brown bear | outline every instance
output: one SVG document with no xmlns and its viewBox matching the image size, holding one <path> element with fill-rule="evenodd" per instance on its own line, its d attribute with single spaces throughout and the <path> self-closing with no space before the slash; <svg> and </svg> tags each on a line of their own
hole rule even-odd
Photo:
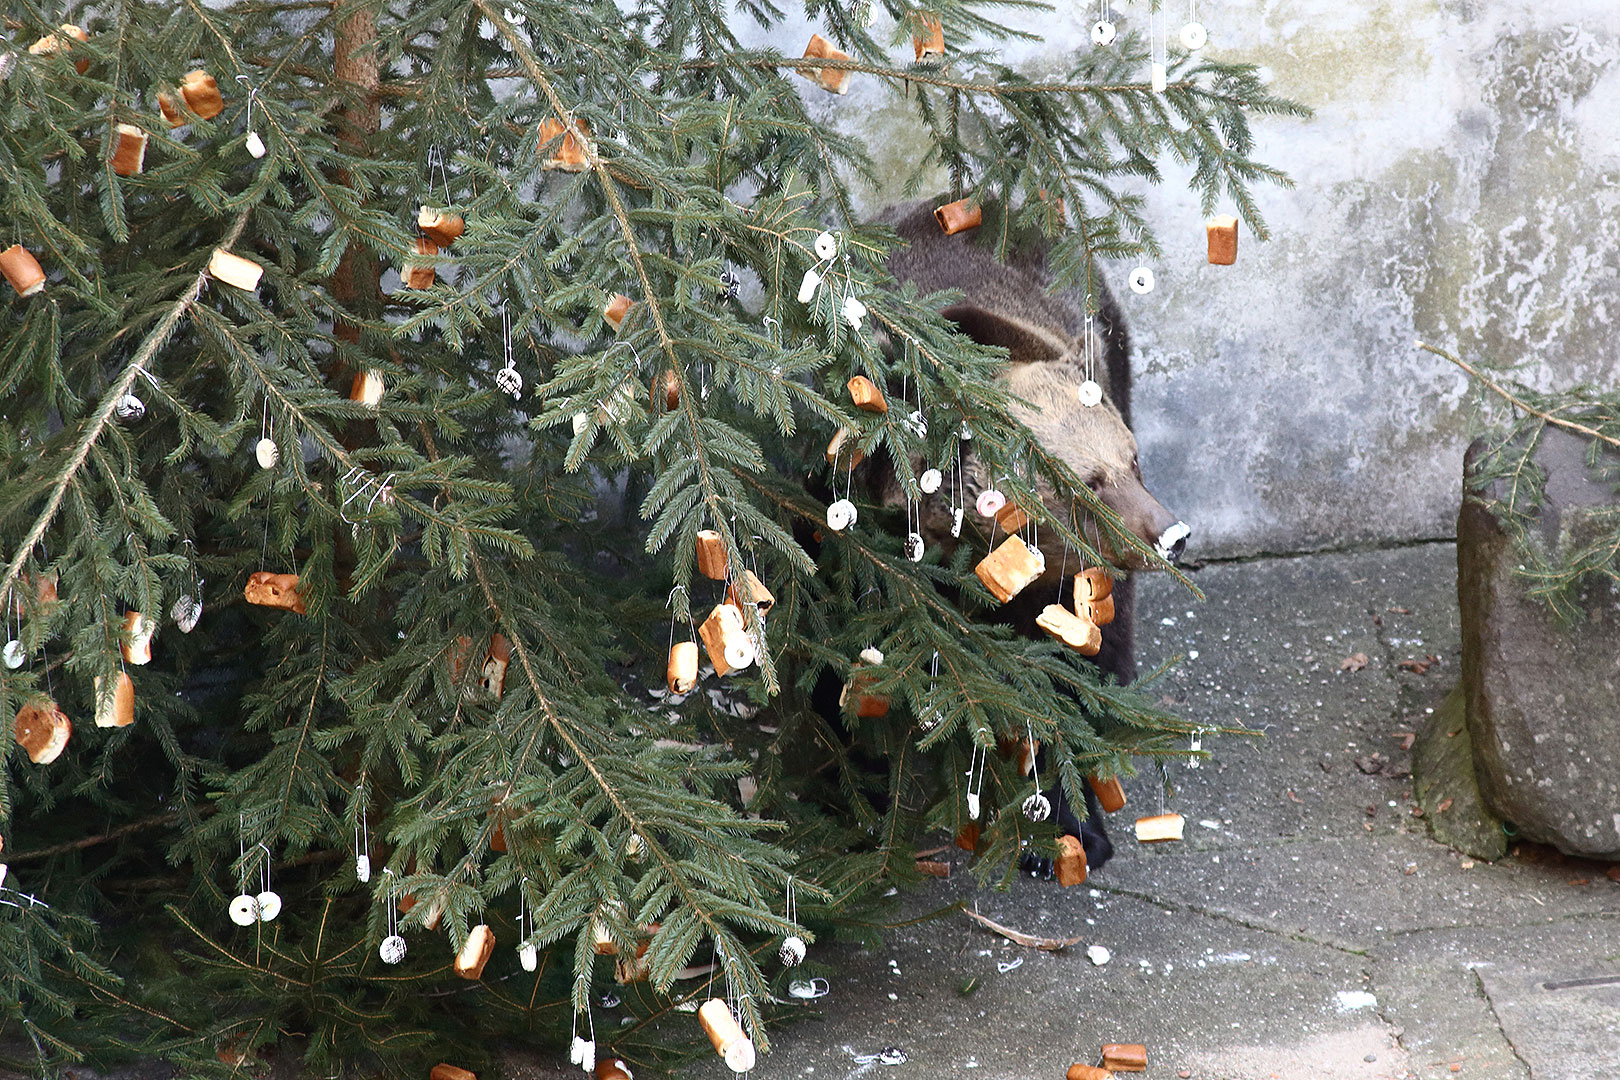
<svg viewBox="0 0 1620 1080">
<path fill-rule="evenodd" d="M 976 341 L 1009 349 L 1005 383 L 1011 393 L 1029 404 L 1013 406 L 1012 412 L 1048 450 L 1072 468 L 1124 522 L 1126 526 L 1169 563 L 1180 559 L 1191 530 L 1152 496 L 1144 484 L 1130 421 L 1131 375 L 1128 330 L 1106 283 L 1096 279 L 1099 307 L 1089 343 L 1103 400 L 1088 408 L 1078 400 L 1087 357 L 1085 293 L 1077 289 L 1051 290 L 1044 241 L 1039 237 L 1018 236 L 1009 262 L 997 261 L 989 247 L 1000 232 L 1000 207 L 987 203 L 981 228 L 946 236 L 933 214 L 940 199 L 890 208 L 882 217 L 908 243 L 890 256 L 889 268 L 900 281 L 915 283 L 921 293 L 956 290 L 962 297 L 941 312 Z M 1039 537 L 1047 572 L 1004 607 L 1000 616 L 1029 636 L 1039 635 L 1034 621 L 1044 606 L 1055 601 L 1063 566 L 1072 574 L 1081 567 L 1050 530 Z M 1094 659 L 1101 670 L 1124 684 L 1136 678 L 1133 638 L 1134 589 L 1129 577 L 1114 584 L 1115 619 L 1102 630 L 1102 649 Z M 1047 792 L 1060 833 L 1081 836 L 1091 869 L 1101 868 L 1112 852 L 1094 797 L 1087 791 L 1087 818 L 1079 821 L 1059 786 Z M 929 545 L 988 544 L 988 529 L 953 539 L 951 503 L 941 494 L 922 500 L 922 532 Z M 1137 572 L 1159 566 L 1133 550 L 1115 552 L 1087 515 L 1077 522 L 1077 532 L 1097 539 L 1103 555 L 1118 568 Z M 968 508 L 995 479 L 967 453 L 962 470 Z M 891 479 L 884 501 L 899 503 L 905 497 Z M 1064 512 L 1050 504 L 1050 487 L 1042 484 L 1048 514 Z M 977 529 L 982 519 L 970 512 L 965 517 Z M 1050 870 L 1045 860 L 1031 860 L 1036 868 Z"/>
</svg>

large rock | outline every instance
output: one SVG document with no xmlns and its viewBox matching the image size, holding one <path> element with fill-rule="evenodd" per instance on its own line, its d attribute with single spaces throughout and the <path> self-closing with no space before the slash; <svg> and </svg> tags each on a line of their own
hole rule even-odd
<svg viewBox="0 0 1620 1080">
<path fill-rule="evenodd" d="M 1475 502 L 1465 502 L 1458 521 L 1458 586 L 1462 631 L 1462 682 L 1479 786 L 1488 806 L 1528 838 L 1549 843 L 1570 854 L 1620 859 L 1620 593 L 1608 581 L 1588 579 L 1576 592 L 1581 616 L 1573 625 L 1562 624 L 1544 601 L 1531 597 L 1514 571 L 1519 564 L 1513 543 L 1493 513 Z M 1546 496 L 1532 540 L 1551 553 L 1563 553 L 1593 541 L 1604 533 L 1593 510 L 1620 502 L 1612 486 L 1591 481 L 1584 460 L 1588 445 L 1584 440 L 1550 429 L 1543 436 L 1534 458 L 1546 474 Z M 1465 462 L 1465 484 L 1481 447 L 1477 442 Z"/>
</svg>

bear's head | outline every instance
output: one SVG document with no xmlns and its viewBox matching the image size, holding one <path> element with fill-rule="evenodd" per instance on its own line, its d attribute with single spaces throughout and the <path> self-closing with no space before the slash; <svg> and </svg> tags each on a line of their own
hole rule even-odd
<svg viewBox="0 0 1620 1080">
<path fill-rule="evenodd" d="M 1001 381 L 1016 400 L 1009 412 L 1029 429 L 1043 448 L 1074 471 L 1124 523 L 1127 528 L 1171 563 L 1180 559 L 1191 530 L 1149 492 L 1142 478 L 1136 438 L 1112 398 L 1107 346 L 1093 330 L 1088 354 L 1094 358 L 1091 375 L 1103 390 L 1103 400 L 1089 407 L 1080 402 L 1080 388 L 1087 378 L 1085 333 L 1071 338 L 1058 326 L 1028 319 L 1028 313 L 997 302 L 1000 289 L 947 307 L 942 313 L 978 342 L 1008 349 L 1009 363 Z M 1145 570 L 1154 566 L 1133 548 L 1115 551 L 1106 534 L 1089 515 L 1076 512 L 1077 530 L 1095 543 L 1105 558 L 1125 570 Z M 992 478 L 969 476 L 969 487 L 987 485 Z M 1049 566 L 1062 547 L 1053 537 L 1054 549 L 1047 552 Z M 1042 484 L 1042 499 L 1051 505 L 1051 489 Z M 1042 549 L 1050 547 L 1043 536 Z"/>
<path fill-rule="evenodd" d="M 1007 348 L 1009 360 L 1002 379 L 1010 393 L 1022 401 L 1010 409 L 1046 450 L 1070 467 L 1121 519 L 1130 531 L 1171 563 L 1181 557 L 1191 530 L 1151 494 L 1143 482 L 1135 438 L 1129 425 L 1130 364 L 1124 326 L 1104 282 L 1096 281 L 1100 319 L 1088 323 L 1083 292 L 1075 289 L 1051 290 L 1047 238 L 1003 226 L 1003 207 L 993 200 L 985 202 L 981 228 L 945 235 L 932 214 L 936 199 L 890 207 L 881 217 L 906 242 L 889 255 L 889 269 L 900 281 L 915 283 L 922 294 L 950 291 L 957 297 L 941 312 L 979 343 Z M 1116 566 L 1131 571 L 1157 566 L 1134 549 L 1116 552 L 1098 523 L 1075 507 L 1074 524 Z M 950 513 L 936 498 L 922 507 L 925 537 L 950 547 Z M 972 507 L 978 491 L 997 482 L 969 453 L 962 464 L 967 506 Z M 1062 545 L 1047 529 L 1038 536 L 1052 576 L 1064 565 Z M 1093 377 L 1103 390 L 1103 400 L 1093 407 L 1080 404 L 1079 391 L 1087 376 L 1085 358 L 1093 358 Z M 1054 500 L 1049 485 L 1037 488 L 1053 517 L 1069 516 Z M 1007 262 L 995 257 L 997 239 L 1004 241 Z"/>
</svg>

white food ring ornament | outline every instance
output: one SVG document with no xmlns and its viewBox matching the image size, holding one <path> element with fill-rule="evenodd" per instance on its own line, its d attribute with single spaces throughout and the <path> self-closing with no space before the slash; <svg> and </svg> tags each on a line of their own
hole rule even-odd
<svg viewBox="0 0 1620 1080">
<path fill-rule="evenodd" d="M 819 234 L 814 242 L 814 249 L 818 257 L 823 260 L 830 260 L 837 254 L 837 242 L 833 234 L 827 231 L 823 231 Z"/>
<path fill-rule="evenodd" d="M 1185 24 L 1180 31 L 1180 41 L 1184 48 L 1190 51 L 1196 51 L 1202 48 L 1207 42 L 1207 31 L 1201 23 L 1195 21 Z"/>
<path fill-rule="evenodd" d="M 984 490 L 978 496 L 975 503 L 976 512 L 982 517 L 991 518 L 996 516 L 1006 505 L 1006 497 L 998 490 L 994 488 Z"/>
<path fill-rule="evenodd" d="M 276 892 L 267 889 L 258 894 L 255 898 L 257 908 L 258 920 L 262 922 L 269 922 L 274 920 L 282 910 L 282 900 Z"/>
<path fill-rule="evenodd" d="M 1144 295 L 1152 292 L 1155 285 L 1155 278 L 1151 268 L 1144 266 L 1139 266 L 1132 271 L 1129 277 L 1129 285 L 1132 291 L 1139 295 Z"/>
<path fill-rule="evenodd" d="M 513 367 L 508 366 L 501 369 L 495 374 L 495 382 L 498 390 L 516 399 L 520 399 L 523 384 L 522 375 Z"/>
<path fill-rule="evenodd" d="M 736 636 L 725 645 L 724 655 L 727 665 L 734 670 L 744 669 L 752 665 L 757 659 L 757 651 L 751 637 L 745 634 Z"/>
<path fill-rule="evenodd" d="M 1032 822 L 1039 823 L 1046 821 L 1050 817 L 1052 808 L 1049 800 L 1041 793 L 1037 792 L 1024 800 L 1022 807 L 1022 811 L 1025 817 Z"/>
<path fill-rule="evenodd" d="M 942 486 L 943 478 L 941 471 L 935 467 L 925 470 L 919 479 L 919 487 L 924 494 L 934 494 Z"/>
<path fill-rule="evenodd" d="M 355 857 L 355 874 L 358 882 L 363 883 L 369 882 L 371 875 L 371 861 L 368 855 L 360 854 Z"/>
<path fill-rule="evenodd" d="M 956 538 L 960 536 L 965 514 L 963 509 L 959 507 L 953 510 L 953 518 L 951 530 L 952 537 Z"/>
<path fill-rule="evenodd" d="M 170 610 L 171 617 L 182 633 L 190 633 L 198 623 L 203 610 L 202 602 L 197 597 L 187 594 L 177 598 Z"/>
<path fill-rule="evenodd" d="M 826 518 L 828 526 L 836 532 L 841 532 L 853 525 L 858 517 L 858 512 L 853 502 L 848 499 L 840 499 L 829 505 Z"/>
<path fill-rule="evenodd" d="M 911 562 L 919 562 L 923 559 L 926 549 L 922 536 L 916 532 L 909 533 L 905 542 L 905 553 Z"/>
<path fill-rule="evenodd" d="M 1113 23 L 1106 20 L 1100 20 L 1093 24 L 1090 30 L 1090 37 L 1093 44 L 1099 47 L 1106 47 L 1112 44 L 1116 37 L 1117 32 Z"/>
<path fill-rule="evenodd" d="M 279 447 L 273 439 L 266 437 L 259 439 L 255 446 L 255 457 L 261 469 L 268 470 L 273 469 L 279 461 Z"/>
<path fill-rule="evenodd" d="M 258 133 L 250 130 L 245 140 L 245 146 L 250 155 L 256 159 L 264 158 L 266 151 L 266 147 Z"/>
<path fill-rule="evenodd" d="M 231 921 L 240 927 L 248 927 L 259 921 L 259 905 L 256 896 L 244 893 L 237 896 L 230 902 L 228 910 Z"/>
<path fill-rule="evenodd" d="M 6 667 L 13 670 L 20 668 L 26 661 L 26 652 L 20 640 L 12 639 L 7 642 L 3 650 L 3 660 Z"/>
<path fill-rule="evenodd" d="M 379 956 L 383 963 L 391 965 L 398 965 L 404 958 L 407 951 L 407 945 L 405 939 L 397 934 L 392 934 L 383 939 L 379 947 Z"/>
<path fill-rule="evenodd" d="M 779 951 L 779 957 L 783 965 L 787 967 L 795 967 L 803 961 L 807 953 L 807 948 L 805 942 L 795 934 L 784 939 Z"/>
<path fill-rule="evenodd" d="M 132 393 L 127 393 L 116 402 L 114 410 L 119 419 L 133 421 L 139 421 L 145 416 L 146 408 L 142 400 Z"/>
<path fill-rule="evenodd" d="M 537 947 L 531 943 L 525 943 L 516 947 L 522 969 L 526 972 L 536 972 L 538 965 L 538 954 Z"/>
<path fill-rule="evenodd" d="M 1098 406 L 1103 398 L 1103 392 L 1101 386 L 1095 380 L 1087 379 L 1078 388 L 1077 395 L 1080 405 L 1089 408 Z"/>
</svg>

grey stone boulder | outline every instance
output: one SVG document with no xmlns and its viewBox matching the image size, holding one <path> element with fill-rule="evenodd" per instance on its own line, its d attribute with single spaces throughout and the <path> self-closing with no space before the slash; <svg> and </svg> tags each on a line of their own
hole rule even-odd
<svg viewBox="0 0 1620 1080">
<path fill-rule="evenodd" d="M 1581 615 L 1573 624 L 1563 624 L 1545 602 L 1529 595 L 1524 581 L 1513 573 L 1519 564 L 1512 539 L 1488 508 L 1466 500 L 1458 518 L 1458 589 L 1462 635 L 1462 688 L 1479 789 L 1488 807 L 1528 839 L 1549 843 L 1570 855 L 1620 859 L 1620 594 L 1609 582 L 1588 577 L 1575 594 Z M 1543 435 L 1533 458 L 1546 475 L 1545 500 L 1531 540 L 1552 552 L 1568 551 L 1602 535 L 1593 513 L 1620 500 L 1612 486 L 1592 480 L 1585 465 L 1587 441 L 1549 428 Z M 1476 442 L 1465 461 L 1465 485 L 1473 486 L 1473 465 L 1483 446 Z"/>
</svg>

